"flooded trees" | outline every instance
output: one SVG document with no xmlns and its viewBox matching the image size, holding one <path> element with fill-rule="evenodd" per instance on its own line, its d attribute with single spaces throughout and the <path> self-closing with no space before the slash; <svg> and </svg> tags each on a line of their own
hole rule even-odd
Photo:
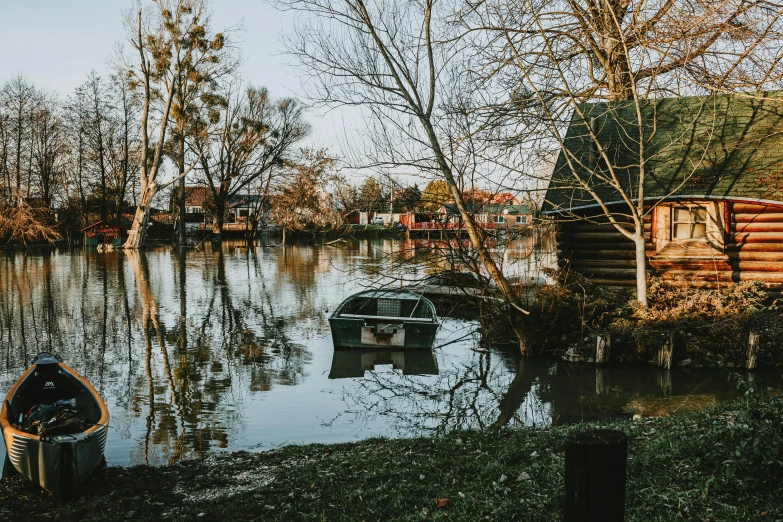
<svg viewBox="0 0 783 522">
<path fill-rule="evenodd" d="M 334 159 L 327 155 L 325 151 L 303 150 L 296 161 L 289 162 L 286 168 L 290 170 L 291 175 L 279 186 L 274 198 L 271 210 L 271 217 L 283 228 L 283 242 L 285 245 L 286 230 L 298 231 L 314 227 L 321 227 L 334 224 L 336 212 L 331 206 L 324 189 L 334 176 Z"/>
</svg>

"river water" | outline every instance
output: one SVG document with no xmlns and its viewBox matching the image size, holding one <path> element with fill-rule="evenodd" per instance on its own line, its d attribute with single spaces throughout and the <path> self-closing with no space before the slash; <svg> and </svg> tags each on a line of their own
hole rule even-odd
<svg viewBox="0 0 783 522">
<path fill-rule="evenodd" d="M 164 464 L 217 451 L 263 451 L 287 444 L 347 442 L 374 436 L 412 436 L 465 428 L 484 429 L 494 425 L 536 426 L 631 415 L 632 411 L 680 410 L 685 395 L 691 403 L 707 403 L 736 395 L 735 382 L 726 370 L 678 368 L 667 374 L 649 366 L 619 366 L 596 370 L 595 366 L 521 357 L 483 343 L 477 321 L 464 314 L 452 314 L 448 305 L 438 309 L 442 323 L 432 352 L 334 351 L 327 316 L 349 293 L 380 284 L 394 284 L 393 276 L 410 279 L 444 263 L 427 257 L 433 245 L 378 239 L 333 244 L 299 243 L 283 247 L 224 244 L 222 250 L 159 247 L 142 253 L 63 250 L 0 253 L 0 393 L 2 397 L 39 351 L 59 353 L 64 361 L 86 377 L 102 394 L 112 415 L 105 457 L 110 465 Z M 537 252 L 533 257 L 504 259 L 509 269 L 524 272 L 552 260 Z M 765 385 L 782 386 L 781 370 L 758 371 L 754 378 Z M 529 244 L 516 249 L 529 254 Z"/>
</svg>

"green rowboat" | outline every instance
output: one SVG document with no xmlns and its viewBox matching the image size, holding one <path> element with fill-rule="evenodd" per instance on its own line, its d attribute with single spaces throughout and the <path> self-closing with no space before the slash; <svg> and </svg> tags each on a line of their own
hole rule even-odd
<svg viewBox="0 0 783 522">
<path fill-rule="evenodd" d="M 335 348 L 417 348 L 428 349 L 432 348 L 439 325 L 434 305 L 431 301 L 416 293 L 405 291 L 373 290 L 357 293 L 345 299 L 329 317 L 329 321 Z"/>
</svg>

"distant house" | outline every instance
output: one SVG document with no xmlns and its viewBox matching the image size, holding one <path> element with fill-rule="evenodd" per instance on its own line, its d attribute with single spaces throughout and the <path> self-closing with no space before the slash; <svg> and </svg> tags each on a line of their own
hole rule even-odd
<svg viewBox="0 0 783 522">
<path fill-rule="evenodd" d="M 638 182 L 641 163 L 645 165 L 644 193 L 646 250 L 646 270 L 650 274 L 696 286 L 713 287 L 734 281 L 758 280 L 771 290 L 783 291 L 783 98 L 778 94 L 757 95 L 729 95 L 664 99 L 643 106 L 642 120 L 646 129 L 645 156 L 641 158 L 633 136 L 639 136 L 634 105 L 626 101 L 583 105 L 585 120 L 575 115 L 570 124 L 547 191 L 542 213 L 559 219 L 557 245 L 560 262 L 582 273 L 595 283 L 613 286 L 635 285 L 636 263 L 633 243 L 607 222 L 598 203 L 584 187 L 586 183 L 618 219 L 628 221 L 628 207 L 611 183 L 595 183 L 596 174 L 609 172 L 590 134 L 595 135 L 615 164 L 616 182 L 635 198 L 634 181 Z"/>
<path fill-rule="evenodd" d="M 263 211 L 262 195 L 244 194 L 237 194 L 229 198 L 228 207 L 228 222 L 239 223 L 246 222 L 258 213 Z"/>
<path fill-rule="evenodd" d="M 466 207 L 469 213 L 472 214 L 477 223 L 491 229 L 527 229 L 533 224 L 533 210 L 530 204 L 520 204 L 466 203 Z M 442 221 L 456 223 L 461 219 L 455 204 L 446 204 L 441 209 Z M 510 198 L 505 201 L 513 202 L 515 198 Z"/>
<path fill-rule="evenodd" d="M 25 204 L 34 209 L 47 209 L 47 210 L 51 208 L 51 198 L 37 197 L 20 197 L 20 202 Z"/>
<path fill-rule="evenodd" d="M 185 186 L 185 202 L 186 214 L 202 214 L 204 211 L 204 204 L 212 195 L 211 191 L 209 187 L 201 186 Z M 172 213 L 176 213 L 178 208 L 177 192 L 175 189 L 170 196 L 170 210 Z"/>
</svg>

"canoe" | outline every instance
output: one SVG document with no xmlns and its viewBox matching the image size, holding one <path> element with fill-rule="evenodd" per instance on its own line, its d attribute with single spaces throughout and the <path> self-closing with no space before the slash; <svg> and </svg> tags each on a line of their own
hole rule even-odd
<svg viewBox="0 0 783 522">
<path fill-rule="evenodd" d="M 52 493 L 59 498 L 66 498 L 72 495 L 97 468 L 103 460 L 109 419 L 108 411 L 102 398 L 92 385 L 75 371 L 63 363 L 59 356 L 43 352 L 34 359 L 31 365 L 9 390 L 0 410 L 0 421 L 8 458 L 11 464 L 22 476 Z"/>
<path fill-rule="evenodd" d="M 355 294 L 345 299 L 335 310 L 329 318 L 333 341 L 335 348 L 432 348 L 439 325 L 434 305 L 422 295 L 405 291 L 372 290 Z"/>
</svg>

